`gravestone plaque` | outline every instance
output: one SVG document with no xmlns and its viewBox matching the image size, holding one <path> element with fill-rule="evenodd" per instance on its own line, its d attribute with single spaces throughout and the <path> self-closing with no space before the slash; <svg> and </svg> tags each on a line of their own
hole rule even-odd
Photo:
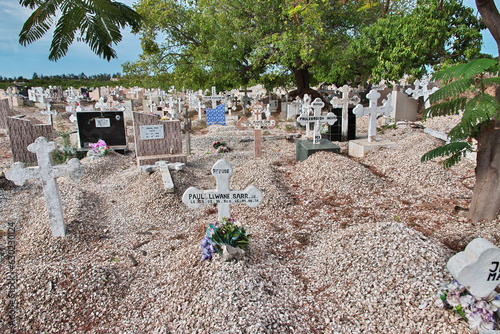
<svg viewBox="0 0 500 334">
<path fill-rule="evenodd" d="M 141 140 L 164 139 L 164 128 L 163 124 L 159 124 L 157 125 L 144 125 L 140 126 L 140 134 Z"/>
<path fill-rule="evenodd" d="M 332 125 L 328 125 L 328 132 L 321 135 L 322 138 L 331 141 L 342 141 L 342 124 L 343 120 L 342 116 L 343 110 L 342 108 L 332 108 L 332 112 L 337 116 L 337 122 Z M 348 108 L 348 132 L 347 140 L 352 140 L 356 138 L 356 116 L 353 112 L 353 108 Z"/>
<path fill-rule="evenodd" d="M 116 150 L 124 150 L 127 144 L 126 139 L 125 121 L 124 123 L 123 111 L 93 111 L 89 112 L 77 112 L 76 114 L 79 140 L 79 148 L 86 149 L 90 148 L 92 143 L 96 143 L 100 139 L 104 140 L 107 144 L 107 145 Z"/>
<path fill-rule="evenodd" d="M 468 244 L 464 251 L 457 254 L 450 259 L 447 264 L 447 268 L 452 275 L 461 285 L 465 286 L 472 295 L 478 298 L 485 298 L 493 292 L 500 282 L 500 249 L 484 238 L 476 238 Z"/>
</svg>

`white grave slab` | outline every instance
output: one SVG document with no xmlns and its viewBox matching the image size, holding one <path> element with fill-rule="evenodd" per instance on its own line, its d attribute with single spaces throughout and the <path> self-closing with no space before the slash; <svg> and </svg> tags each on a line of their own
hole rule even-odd
<svg viewBox="0 0 500 334">
<path fill-rule="evenodd" d="M 229 185 L 229 180 L 233 172 L 230 164 L 225 159 L 219 159 L 213 166 L 211 172 L 215 176 L 217 185 L 216 190 L 200 190 L 194 187 L 189 187 L 183 195 L 182 200 L 188 207 L 196 209 L 202 205 L 209 204 L 218 204 L 218 217 L 219 221 L 225 217 L 230 218 L 230 204 L 243 203 L 253 208 L 262 202 L 263 196 L 259 189 L 252 185 L 249 186 L 243 190 L 230 190 Z"/>
<path fill-rule="evenodd" d="M 491 294 L 500 282 L 500 249 L 492 243 L 483 238 L 476 238 L 468 244 L 464 251 L 457 254 L 448 260 L 447 267 L 452 276 L 474 296 L 478 298 L 484 298 Z"/>
</svg>

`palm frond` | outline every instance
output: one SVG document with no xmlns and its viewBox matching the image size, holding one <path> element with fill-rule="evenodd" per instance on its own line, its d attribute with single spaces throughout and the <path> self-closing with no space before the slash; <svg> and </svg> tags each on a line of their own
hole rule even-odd
<svg viewBox="0 0 500 334">
<path fill-rule="evenodd" d="M 492 59 L 482 58 L 473 60 L 465 64 L 458 64 L 451 67 L 438 72 L 433 75 L 433 81 L 441 80 L 448 81 L 453 79 L 457 79 L 461 78 L 466 79 L 472 78 L 477 75 L 485 71 L 494 66 L 498 63 Z"/>
<path fill-rule="evenodd" d="M 438 157 L 451 156 L 441 162 L 444 168 L 448 168 L 461 161 L 462 156 L 465 156 L 467 151 L 472 151 L 471 145 L 467 142 L 453 142 L 434 149 L 424 154 L 421 158 L 421 162 L 429 161 Z"/>
<path fill-rule="evenodd" d="M 479 126 L 483 123 L 491 121 L 498 112 L 498 102 L 491 96 L 487 94 L 483 94 L 477 96 L 469 101 L 466 106 L 461 120 L 449 133 L 449 138 L 453 140 L 464 140 L 470 137 L 476 137 L 479 131 Z"/>
<path fill-rule="evenodd" d="M 444 86 L 429 96 L 429 100 L 431 104 L 456 96 L 468 90 L 474 82 L 472 78 L 465 79 L 460 79 L 453 81 L 445 86 Z"/>
<path fill-rule="evenodd" d="M 74 42 L 75 35 L 79 28 L 81 22 L 85 15 L 85 10 L 81 7 L 74 7 L 69 9 L 67 6 L 62 7 L 63 13 L 58 21 L 53 35 L 53 39 L 50 47 L 49 60 L 56 61 L 66 55 L 70 45 Z"/>
<path fill-rule="evenodd" d="M 464 109 L 467 103 L 467 97 L 463 97 L 448 101 L 444 101 L 433 105 L 429 108 L 425 109 L 423 117 L 423 121 L 424 120 L 431 117 L 440 116 L 452 115 L 456 114 Z"/>
<path fill-rule="evenodd" d="M 30 16 L 25 22 L 23 26 L 19 35 L 19 43 L 25 46 L 37 40 L 43 36 L 50 28 L 53 23 L 53 18 L 59 8 L 61 0 L 48 0 L 41 4 Z"/>
</svg>

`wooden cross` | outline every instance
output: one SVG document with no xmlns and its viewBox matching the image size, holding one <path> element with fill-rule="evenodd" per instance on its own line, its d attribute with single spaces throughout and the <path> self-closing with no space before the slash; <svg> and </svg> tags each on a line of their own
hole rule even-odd
<svg viewBox="0 0 500 334">
<path fill-rule="evenodd" d="M 388 94 L 387 99 L 383 101 L 382 106 L 377 107 L 377 103 L 378 99 L 381 95 L 376 89 L 372 89 L 366 96 L 369 100 L 369 107 L 363 107 L 360 103 L 354 108 L 353 112 L 357 117 L 361 117 L 365 115 L 369 115 L 368 136 L 368 142 L 374 141 L 376 133 L 376 127 L 377 117 L 379 114 L 383 114 L 389 116 L 393 108 L 391 105 L 391 94 Z"/>
<path fill-rule="evenodd" d="M 76 181 L 80 180 L 84 173 L 87 166 L 83 164 L 76 158 L 71 159 L 66 165 L 53 165 L 51 152 L 56 149 L 56 143 L 48 141 L 45 137 L 40 137 L 27 147 L 28 151 L 35 153 L 37 157 L 38 167 L 25 167 L 23 163 L 19 162 L 14 163 L 10 169 L 6 173 L 6 178 L 12 181 L 17 185 L 22 186 L 27 179 L 33 179 L 37 178 L 41 180 L 51 229 L 53 237 L 65 237 L 65 229 L 63 217 L 63 211 L 60 200 L 58 187 L 56 179 L 58 177 L 67 176 Z"/>
<path fill-rule="evenodd" d="M 239 119 L 237 125 L 239 129 L 244 130 L 251 126 L 254 130 L 254 158 L 261 158 L 261 144 L 262 128 L 274 129 L 277 123 L 276 119 L 272 116 L 265 120 L 263 120 L 261 115 L 263 108 L 261 102 L 257 102 L 252 106 L 252 110 L 254 117 L 254 119 L 250 121 L 244 116 Z"/>
<path fill-rule="evenodd" d="M 263 196 L 259 189 L 252 185 L 248 186 L 243 190 L 230 190 L 229 181 L 233 171 L 231 166 L 225 159 L 219 159 L 213 166 L 211 172 L 215 176 L 217 185 L 215 190 L 200 190 L 194 187 L 189 187 L 183 195 L 182 200 L 188 207 L 196 209 L 203 204 L 218 204 L 218 218 L 220 222 L 224 218 L 230 218 L 230 204 L 244 203 L 253 208 L 262 202 Z"/>
<path fill-rule="evenodd" d="M 338 90 L 342 92 L 342 98 L 333 97 L 331 104 L 335 107 L 342 106 L 342 118 L 341 131 L 342 141 L 348 141 L 348 107 L 350 103 L 355 105 L 360 102 L 359 96 L 354 96 L 351 98 L 349 98 L 349 93 L 351 89 L 348 85 L 345 85 Z"/>
<path fill-rule="evenodd" d="M 181 129 L 185 132 L 186 136 L 186 153 L 188 156 L 191 155 L 190 140 L 191 120 L 188 115 L 188 110 L 189 109 L 185 108 L 184 115 L 184 122 L 181 126 Z"/>
<path fill-rule="evenodd" d="M 297 121 L 302 125 L 309 125 L 310 123 L 314 123 L 313 144 L 317 144 L 320 142 L 321 136 L 320 130 L 321 124 L 325 122 L 329 124 L 329 125 L 333 125 L 337 120 L 336 115 L 330 112 L 325 116 L 321 116 L 321 111 L 325 104 L 320 98 L 316 98 L 311 105 L 311 107 L 314 111 L 314 116 L 310 116 L 306 114 L 302 114 L 302 115 L 298 117 Z"/>
</svg>

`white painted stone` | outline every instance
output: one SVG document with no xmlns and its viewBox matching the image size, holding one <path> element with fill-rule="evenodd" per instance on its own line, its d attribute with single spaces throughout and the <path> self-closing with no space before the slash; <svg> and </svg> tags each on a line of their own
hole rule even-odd
<svg viewBox="0 0 500 334">
<path fill-rule="evenodd" d="M 353 140 L 349 141 L 349 155 L 355 157 L 363 157 L 369 152 L 376 150 L 380 148 L 393 148 L 393 149 L 397 148 L 397 143 L 386 140 L 381 140 L 370 142 L 366 139 L 359 139 L 357 140 Z"/>
<path fill-rule="evenodd" d="M 366 95 L 369 101 L 369 107 L 363 107 L 360 103 L 354 108 L 353 112 L 358 118 L 369 114 L 368 136 L 368 142 L 372 142 L 375 140 L 376 132 L 376 128 L 377 116 L 382 114 L 388 117 L 393 109 L 391 105 L 391 94 L 388 95 L 387 100 L 383 100 L 382 106 L 377 107 L 377 102 L 380 94 L 377 90 L 373 89 Z"/>
<path fill-rule="evenodd" d="M 87 166 L 83 164 L 76 158 L 71 159 L 66 165 L 53 165 L 51 152 L 56 149 L 56 143 L 47 141 L 45 137 L 39 137 L 31 144 L 26 148 L 31 152 L 36 154 L 39 167 L 25 167 L 23 163 L 19 162 L 14 163 L 10 169 L 6 173 L 6 178 L 12 181 L 17 185 L 23 185 L 27 179 L 32 179 L 36 178 L 41 180 L 51 229 L 53 237 L 65 237 L 65 227 L 63 217 L 63 210 L 61 204 L 56 178 L 59 177 L 67 176 L 76 181 L 80 180 L 84 173 Z"/>
<path fill-rule="evenodd" d="M 452 276 L 474 296 L 478 298 L 485 298 L 491 294 L 500 282 L 500 249 L 492 243 L 483 238 L 476 238 L 469 243 L 463 252 L 458 253 L 447 262 L 447 267 Z"/>
<path fill-rule="evenodd" d="M 229 185 L 229 180 L 232 173 L 232 166 L 225 160 L 220 158 L 213 166 L 211 172 L 216 178 L 217 186 L 215 190 L 200 190 L 194 187 L 189 187 L 183 195 L 182 200 L 189 208 L 197 208 L 204 204 L 218 204 L 218 217 L 219 221 L 225 217 L 230 219 L 230 205 L 237 203 L 244 203 L 253 208 L 262 202 L 263 196 L 259 189 L 252 185 L 248 186 L 243 190 L 230 190 Z"/>
</svg>

